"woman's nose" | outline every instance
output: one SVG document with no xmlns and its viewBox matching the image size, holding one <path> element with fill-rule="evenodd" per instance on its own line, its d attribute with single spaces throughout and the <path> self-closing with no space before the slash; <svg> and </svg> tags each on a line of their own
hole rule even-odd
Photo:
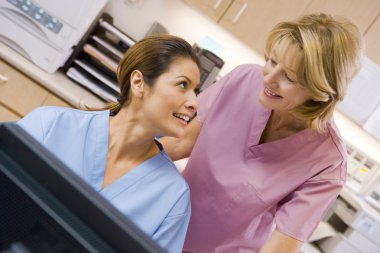
<svg viewBox="0 0 380 253">
<path fill-rule="evenodd" d="M 195 93 L 196 92 L 190 91 L 186 102 L 185 104 L 186 108 L 191 109 L 193 114 L 194 113 L 195 113 L 198 108 L 198 104 L 197 97 Z"/>
<path fill-rule="evenodd" d="M 265 70 L 264 77 L 264 82 L 267 84 L 277 83 L 278 81 L 279 75 L 280 77 L 280 71 L 281 73 L 279 66 L 276 66 L 272 68 L 266 71 Z"/>
</svg>

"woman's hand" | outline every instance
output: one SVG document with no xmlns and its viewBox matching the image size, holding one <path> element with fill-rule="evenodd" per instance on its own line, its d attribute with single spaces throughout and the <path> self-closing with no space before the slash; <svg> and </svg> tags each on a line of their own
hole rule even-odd
<svg viewBox="0 0 380 253">
<path fill-rule="evenodd" d="M 192 119 L 192 120 L 186 128 L 184 136 L 181 138 L 167 137 L 163 137 L 158 141 L 163 145 L 166 152 L 170 157 L 174 161 L 184 158 L 189 157 L 195 143 L 197 139 L 201 129 L 201 125 L 197 117 Z"/>
<path fill-rule="evenodd" d="M 268 239 L 260 250 L 259 253 L 298 253 L 303 243 L 304 242 L 302 242 L 291 237 L 280 232 L 275 230 Z"/>
</svg>

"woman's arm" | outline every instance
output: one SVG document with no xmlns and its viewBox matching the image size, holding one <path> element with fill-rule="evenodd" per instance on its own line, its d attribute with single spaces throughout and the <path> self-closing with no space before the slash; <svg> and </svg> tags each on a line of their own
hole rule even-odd
<svg viewBox="0 0 380 253">
<path fill-rule="evenodd" d="M 168 137 L 164 137 L 159 140 L 163 145 L 165 150 L 170 157 L 174 161 L 184 158 L 189 157 L 195 143 L 197 139 L 201 129 L 201 124 L 196 116 L 189 124 L 186 128 L 184 136 L 180 138 Z"/>
<path fill-rule="evenodd" d="M 260 249 L 259 253 L 280 253 L 278 252 L 285 253 L 298 253 L 303 243 L 304 242 L 302 242 L 291 237 L 276 230 L 272 232 L 272 233 L 268 240 L 264 243 L 263 247 Z"/>
</svg>

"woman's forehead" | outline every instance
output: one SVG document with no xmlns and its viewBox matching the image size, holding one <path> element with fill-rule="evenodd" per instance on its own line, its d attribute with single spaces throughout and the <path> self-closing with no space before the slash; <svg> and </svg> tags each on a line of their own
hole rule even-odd
<svg viewBox="0 0 380 253">
<path fill-rule="evenodd" d="M 303 56 L 302 50 L 293 42 L 288 39 L 283 39 L 274 43 L 271 52 L 272 50 L 271 54 L 275 57 L 277 61 L 281 62 L 285 67 L 293 72 L 298 72 L 296 71 L 302 62 Z"/>
</svg>

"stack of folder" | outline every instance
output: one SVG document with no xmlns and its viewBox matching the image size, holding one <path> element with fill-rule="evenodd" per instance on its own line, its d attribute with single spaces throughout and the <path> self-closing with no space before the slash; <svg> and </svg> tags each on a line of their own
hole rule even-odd
<svg viewBox="0 0 380 253">
<path fill-rule="evenodd" d="M 83 38 L 76 51 L 68 62 L 65 69 L 66 75 L 80 85 L 86 88 L 107 102 L 116 101 L 119 91 L 119 87 L 116 76 L 117 68 L 119 62 L 129 47 L 133 45 L 135 41 L 121 31 L 110 22 L 110 15 L 104 14 L 96 23 L 91 31 Z"/>
</svg>

